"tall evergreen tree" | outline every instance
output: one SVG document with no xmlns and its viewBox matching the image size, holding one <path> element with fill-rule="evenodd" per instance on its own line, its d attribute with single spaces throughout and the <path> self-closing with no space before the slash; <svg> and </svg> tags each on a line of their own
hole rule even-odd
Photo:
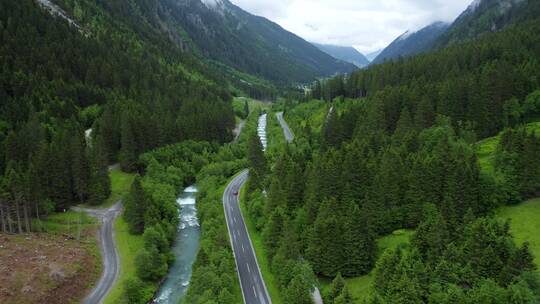
<svg viewBox="0 0 540 304">
<path fill-rule="evenodd" d="M 250 171 L 250 177 L 248 185 L 249 192 L 254 190 L 263 188 L 266 175 L 267 168 L 266 159 L 264 153 L 262 144 L 259 139 L 256 133 L 252 133 L 249 138 L 248 145 L 248 163 Z"/>
</svg>

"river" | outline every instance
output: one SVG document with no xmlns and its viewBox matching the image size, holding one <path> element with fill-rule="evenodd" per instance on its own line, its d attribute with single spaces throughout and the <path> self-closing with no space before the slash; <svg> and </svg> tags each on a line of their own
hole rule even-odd
<svg viewBox="0 0 540 304">
<path fill-rule="evenodd" d="M 267 145 L 266 124 L 267 126 L 267 114 L 265 113 L 259 117 L 258 123 L 258 127 L 257 131 L 262 145 L 263 147 L 263 151 L 266 151 Z"/>
<path fill-rule="evenodd" d="M 192 270 L 192 266 L 196 258 L 199 245 L 200 235 L 200 229 L 197 215 L 196 202 L 196 194 L 197 190 L 195 186 L 190 186 L 184 190 L 183 194 L 178 197 L 177 202 L 180 208 L 180 222 L 177 229 L 177 235 L 173 246 L 172 251 L 176 259 L 174 263 L 170 268 L 166 278 L 162 284 L 153 303 L 166 304 L 178 304 L 185 295 L 188 288 Z"/>
</svg>

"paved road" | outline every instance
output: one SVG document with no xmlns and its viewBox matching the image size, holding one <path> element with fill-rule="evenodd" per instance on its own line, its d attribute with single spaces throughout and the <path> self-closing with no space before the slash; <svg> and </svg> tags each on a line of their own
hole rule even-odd
<svg viewBox="0 0 540 304">
<path fill-rule="evenodd" d="M 97 218 L 101 221 L 100 234 L 100 244 L 103 261 L 103 273 L 98 283 L 88 296 L 83 301 L 84 304 L 101 304 L 109 292 L 117 278 L 119 273 L 119 260 L 114 239 L 114 232 L 113 227 L 115 218 L 120 214 L 122 207 L 121 202 L 117 202 L 115 205 L 107 209 L 89 209 L 76 207 L 72 210 L 85 212 Z"/>
<path fill-rule="evenodd" d="M 279 112 L 275 114 L 283 130 L 286 141 L 290 143 L 294 140 L 294 136 L 291 131 L 288 125 L 284 119 L 283 116 L 283 112 Z"/>
<path fill-rule="evenodd" d="M 240 280 L 244 302 L 247 304 L 271 304 L 271 300 L 269 296 L 258 265 L 251 241 L 240 210 L 238 198 L 234 193 L 238 193 L 248 178 L 248 170 L 244 170 L 234 179 L 230 183 L 224 191 L 223 200 L 225 215 L 237 268 L 237 272 Z"/>
</svg>

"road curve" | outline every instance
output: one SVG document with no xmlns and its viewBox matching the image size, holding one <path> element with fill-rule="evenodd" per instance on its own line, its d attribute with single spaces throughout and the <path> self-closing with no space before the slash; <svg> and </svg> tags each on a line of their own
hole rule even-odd
<svg viewBox="0 0 540 304">
<path fill-rule="evenodd" d="M 247 180 L 248 176 L 248 170 L 244 170 L 232 180 L 226 188 L 223 195 L 223 201 L 226 220 L 236 265 L 237 271 L 240 281 L 244 302 L 247 304 L 271 304 L 271 300 L 262 277 L 256 257 L 240 208 L 238 198 L 238 193 Z"/>
<path fill-rule="evenodd" d="M 291 131 L 283 116 L 283 112 L 279 112 L 275 114 L 283 130 L 285 138 L 288 143 L 290 143 L 294 140 L 294 136 Z"/>
<path fill-rule="evenodd" d="M 116 217 L 120 214 L 122 207 L 121 202 L 119 202 L 107 209 L 88 209 L 75 207 L 73 210 L 87 213 L 92 216 L 97 217 L 101 222 L 100 233 L 100 244 L 103 261 L 103 272 L 99 281 L 95 287 L 83 301 L 84 304 L 100 304 L 102 303 L 117 279 L 119 272 L 119 258 L 114 239 L 114 232 L 113 227 Z"/>
</svg>

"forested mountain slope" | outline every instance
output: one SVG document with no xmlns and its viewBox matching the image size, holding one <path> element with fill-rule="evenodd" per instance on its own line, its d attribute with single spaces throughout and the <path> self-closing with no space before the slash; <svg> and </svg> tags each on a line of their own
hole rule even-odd
<svg viewBox="0 0 540 304">
<path fill-rule="evenodd" d="M 440 22 L 435 23 L 424 28 L 417 32 L 413 33 L 406 32 L 391 43 L 372 63 L 381 63 L 387 60 L 396 59 L 428 51 L 447 47 L 453 44 L 478 38 L 483 35 L 501 30 L 510 25 L 537 18 L 540 14 L 540 5 L 538 1 L 532 0 L 476 0 L 451 24 L 447 24 Z"/>
<path fill-rule="evenodd" d="M 448 28 L 449 24 L 441 22 L 436 22 L 416 32 L 410 32 L 408 31 L 397 38 L 388 46 L 374 59 L 372 63 L 377 64 L 388 60 L 397 59 L 410 56 L 430 50 L 433 44 Z"/>
<path fill-rule="evenodd" d="M 322 44 L 313 43 L 315 46 L 333 57 L 353 64 L 360 68 L 367 66 L 370 62 L 366 57 L 352 46 L 341 46 Z"/>
<path fill-rule="evenodd" d="M 179 44 L 190 48 L 206 57 L 232 67 L 240 71 L 255 75 L 278 83 L 305 82 L 320 76 L 329 76 L 339 73 L 350 72 L 354 69 L 353 65 L 333 58 L 299 37 L 285 30 L 278 25 L 264 18 L 250 14 L 226 0 L 212 1 L 190 0 L 171 0 L 149 1 L 136 0 L 132 5 L 141 10 L 149 23 L 155 28 L 166 33 Z"/>
<path fill-rule="evenodd" d="M 540 85 L 539 80 L 540 63 L 537 56 L 540 52 L 540 21 L 535 20 L 509 27 L 502 31 L 488 35 L 475 41 L 453 46 L 431 53 L 389 63 L 373 66 L 369 69 L 355 72 L 346 80 L 340 77 L 321 83 L 316 83 L 312 93 L 315 98 L 323 97 L 327 101 L 341 95 L 354 98 L 367 97 L 379 100 L 371 110 L 380 113 L 377 122 L 384 131 L 391 132 L 396 129 L 401 113 L 406 109 L 414 119 L 423 121 L 425 125 L 431 125 L 438 114 L 450 117 L 454 126 L 459 126 L 463 131 L 472 130 L 480 138 L 497 134 L 504 126 L 514 106 L 523 104 L 526 96 Z"/>
<path fill-rule="evenodd" d="M 276 212 L 271 216 L 262 216 L 272 241 L 268 246 L 274 249 L 275 263 L 283 263 L 283 253 L 288 257 L 306 256 L 315 273 L 324 277 L 356 276 L 367 273 L 374 266 L 372 290 L 367 303 L 536 303 L 540 295 L 536 265 L 528 243 L 514 243 L 510 224 L 491 216 L 500 206 L 511 205 L 540 195 L 540 163 L 537 156 L 540 146 L 540 134 L 524 124 L 537 121 L 540 116 L 539 82 L 540 22 L 538 13 L 533 19 L 513 23 L 494 33 L 487 33 L 480 38 L 429 53 L 374 66 L 354 73 L 349 79 L 338 77 L 315 85 L 312 91 L 313 97 L 331 102 L 332 110 L 323 121 L 320 131 L 305 123 L 302 136 L 309 138 L 295 149 L 286 149 L 269 176 L 270 189 L 282 189 L 268 192 L 268 202 Z M 373 248 L 374 238 L 402 228 L 416 229 L 409 246 L 378 254 Z M 486 161 L 479 162 L 475 143 L 480 139 L 501 133 L 500 140 L 494 148 L 491 170 L 480 170 Z M 328 299 L 350 298 L 349 292 L 336 280 Z M 299 191 L 287 187 L 284 178 L 288 177 L 304 187 Z M 355 218 L 365 222 L 357 228 L 350 218 L 356 208 L 361 210 Z M 363 249 L 350 258 L 342 252 L 352 252 L 360 245 Z M 297 169 L 300 159 L 310 159 L 305 166 Z M 364 238 L 355 238 L 365 228 L 376 236 L 363 232 Z M 290 225 L 275 226 L 275 218 Z M 297 200 L 297 193 L 303 193 L 303 200 Z M 296 238 L 296 247 L 290 243 Z"/>
<path fill-rule="evenodd" d="M 1 191 L 6 198 L 0 203 L 3 224 L 15 221 L 17 225 L 1 226 L 2 230 L 17 232 L 32 230 L 29 219 L 56 209 L 63 210 L 74 204 L 83 202 L 100 203 L 110 193 L 107 167 L 111 162 L 120 161 L 124 170 L 135 170 L 138 155 L 155 147 L 187 139 L 226 141 L 232 138 L 231 130 L 234 126 L 234 115 L 230 104 L 231 98 L 221 79 L 216 76 L 198 60 L 171 44 L 168 39 L 145 24 L 133 25 L 128 17 L 114 16 L 89 1 L 69 2 L 74 5 L 73 17 L 84 30 L 80 30 L 59 17 L 55 17 L 32 0 L 0 1 L 0 103 L 0 138 L 1 148 L 0 168 L 3 173 Z M 93 137 L 87 144 L 84 135 L 84 129 L 94 128 Z M 124 1 L 110 4 L 121 5 Z"/>
<path fill-rule="evenodd" d="M 461 42 L 477 38 L 484 34 L 498 31 L 509 25 L 525 21 L 531 19 L 536 19 L 540 14 L 540 5 L 539 1 L 533 0 L 476 0 L 455 20 L 446 33 L 445 33 L 435 42 L 434 47 L 438 48 L 447 46 L 457 42 Z"/>
</svg>

